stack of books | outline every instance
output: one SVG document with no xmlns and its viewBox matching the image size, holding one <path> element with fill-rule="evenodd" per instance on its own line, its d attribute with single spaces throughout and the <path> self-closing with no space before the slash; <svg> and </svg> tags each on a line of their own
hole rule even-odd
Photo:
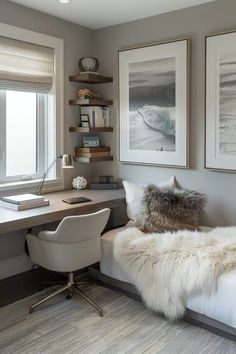
<svg viewBox="0 0 236 354">
<path fill-rule="evenodd" d="M 22 194 L 20 195 L 16 195 L 1 197 L 0 202 L 0 207 L 3 207 L 18 211 L 30 209 L 49 205 L 49 201 L 42 196 L 40 196 L 32 194 Z"/>
<path fill-rule="evenodd" d="M 105 157 L 110 156 L 110 147 L 75 147 L 75 156 L 78 157 L 84 157 L 88 158 L 97 157 Z"/>
<path fill-rule="evenodd" d="M 110 113 L 109 107 L 91 106 L 87 106 L 85 107 L 81 107 L 81 114 L 85 114 L 88 115 L 89 119 L 89 126 L 92 127 L 109 127 Z"/>
</svg>

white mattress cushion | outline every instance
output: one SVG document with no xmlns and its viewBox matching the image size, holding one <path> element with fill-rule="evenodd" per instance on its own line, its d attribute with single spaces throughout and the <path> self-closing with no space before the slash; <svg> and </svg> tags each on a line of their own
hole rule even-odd
<svg viewBox="0 0 236 354">
<path fill-rule="evenodd" d="M 204 295 L 200 295 L 190 298 L 187 303 L 187 308 L 192 310 L 224 323 L 236 329 L 236 274 L 236 270 L 232 271 L 224 274 L 219 277 L 217 287 L 217 291 L 208 297 Z"/>
<path fill-rule="evenodd" d="M 102 255 L 100 263 L 100 268 L 101 272 L 113 278 L 123 281 L 128 282 L 128 280 L 126 276 L 123 271 L 115 260 L 113 254 L 113 241 L 119 232 L 123 231 L 126 227 L 121 227 L 119 228 L 113 229 L 105 233 L 101 238 L 101 243 Z"/>
<path fill-rule="evenodd" d="M 194 311 L 205 315 L 228 325 L 232 327 L 236 328 L 236 270 L 226 273 L 219 277 L 217 291 L 210 296 L 200 295 L 192 297 L 187 301 L 187 308 Z M 121 232 L 126 227 L 119 227 L 121 228 L 114 229 L 107 232 L 102 236 L 102 258 L 100 264 L 101 272 L 111 277 L 126 282 L 130 281 L 114 259 L 113 252 L 113 241 L 119 232 Z M 201 230 L 208 233 L 212 228 L 202 226 Z"/>
</svg>

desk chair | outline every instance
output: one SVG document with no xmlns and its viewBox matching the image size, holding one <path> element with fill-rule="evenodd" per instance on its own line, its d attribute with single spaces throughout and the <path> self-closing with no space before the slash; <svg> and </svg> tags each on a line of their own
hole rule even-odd
<svg viewBox="0 0 236 354">
<path fill-rule="evenodd" d="M 67 290 L 70 297 L 76 292 L 96 309 L 101 317 L 103 316 L 103 310 L 83 293 L 78 287 L 79 283 L 75 281 L 74 272 L 100 261 L 101 255 L 101 247 L 100 236 L 108 220 L 110 209 L 107 208 L 91 214 L 65 217 L 61 222 L 55 231 L 42 231 L 36 236 L 30 233 L 26 236 L 30 257 L 34 263 L 52 271 L 60 272 L 64 272 L 68 274 L 68 280 L 66 284 L 49 295 L 44 297 L 30 307 L 29 313 L 32 313 L 35 308 L 46 301 Z"/>
</svg>

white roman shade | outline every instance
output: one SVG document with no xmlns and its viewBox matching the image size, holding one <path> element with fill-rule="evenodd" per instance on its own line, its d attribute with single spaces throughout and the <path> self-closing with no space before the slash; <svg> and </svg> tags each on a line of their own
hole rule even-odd
<svg viewBox="0 0 236 354">
<path fill-rule="evenodd" d="M 0 89 L 6 89 L 39 92 L 48 92 L 52 89 L 54 70 L 54 50 L 51 48 L 5 37 L 0 36 Z"/>
</svg>

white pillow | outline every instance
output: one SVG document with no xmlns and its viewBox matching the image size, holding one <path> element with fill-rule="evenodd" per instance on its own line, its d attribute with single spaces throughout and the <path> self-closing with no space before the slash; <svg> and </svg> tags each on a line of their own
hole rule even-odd
<svg viewBox="0 0 236 354">
<path fill-rule="evenodd" d="M 143 215 L 142 210 L 142 206 L 143 202 L 142 202 L 144 194 L 144 189 L 147 184 L 143 184 L 143 185 L 130 182 L 126 181 L 123 181 L 123 184 L 126 194 L 127 214 L 129 219 L 133 221 L 132 226 L 137 226 L 135 227 L 141 226 L 142 222 Z M 156 185 L 161 188 L 165 188 L 174 189 L 178 187 L 177 185 L 175 176 L 172 176 L 169 180 L 160 184 Z"/>
</svg>

